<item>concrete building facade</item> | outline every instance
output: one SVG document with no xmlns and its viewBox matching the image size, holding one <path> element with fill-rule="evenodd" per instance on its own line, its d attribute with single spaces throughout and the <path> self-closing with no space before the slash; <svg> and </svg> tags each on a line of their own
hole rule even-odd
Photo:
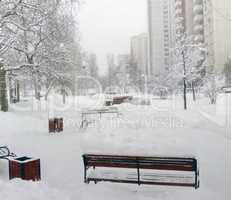
<svg viewBox="0 0 231 200">
<path fill-rule="evenodd" d="M 148 11 L 149 33 L 149 56 L 150 76 L 157 76 L 164 73 L 169 70 L 172 62 L 171 48 L 173 47 L 175 39 L 174 37 L 175 33 L 174 26 L 174 0 L 148 0 Z"/>
<path fill-rule="evenodd" d="M 140 73 L 140 75 L 147 75 L 151 72 L 150 71 L 148 67 L 148 37 L 147 33 L 142 33 L 142 34 L 135 36 L 134 35 L 131 39 L 131 53 L 130 51 L 131 57 L 131 61 L 136 67 L 137 68 L 133 70 L 137 70 L 138 73 Z"/>
<path fill-rule="evenodd" d="M 125 88 L 126 86 L 130 84 L 130 72 L 129 74 L 130 66 L 130 55 L 128 54 L 121 54 L 117 56 L 117 68 L 115 73 L 115 77 L 117 81 L 116 84 L 118 86 L 121 88 Z"/>
<path fill-rule="evenodd" d="M 222 70 L 229 57 L 231 53 L 231 38 L 230 40 L 231 32 L 231 1 L 223 0 L 205 0 L 205 7 L 206 11 L 210 13 L 208 16 L 207 22 L 211 24 L 210 27 L 209 34 L 213 36 L 212 37 L 208 43 L 208 47 L 212 46 L 211 53 L 212 53 L 214 58 L 213 63 L 214 63 L 214 67 L 220 70 Z"/>
<path fill-rule="evenodd" d="M 177 28 L 175 33 L 183 32 L 194 36 L 195 43 L 199 44 L 203 44 L 207 50 L 207 58 L 205 64 L 209 69 L 214 67 L 219 70 L 223 69 L 226 63 L 231 52 L 231 41 L 229 38 L 231 34 L 231 18 L 230 20 L 231 12 L 231 1 L 223 0 L 175 0 L 175 23 Z M 181 23 L 181 26 L 178 24 Z"/>
</svg>

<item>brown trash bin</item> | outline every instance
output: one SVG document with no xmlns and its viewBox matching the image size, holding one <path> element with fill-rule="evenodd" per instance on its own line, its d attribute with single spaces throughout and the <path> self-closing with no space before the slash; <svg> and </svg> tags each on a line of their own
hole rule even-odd
<svg viewBox="0 0 231 200">
<path fill-rule="evenodd" d="M 20 178 L 24 180 L 28 180 L 37 181 L 41 180 L 41 174 L 40 163 L 40 159 L 36 159 L 24 156 L 25 157 L 21 157 L 10 159 L 9 162 L 9 178 L 10 180 L 14 178 Z"/>
<path fill-rule="evenodd" d="M 51 118 L 53 119 L 49 119 L 49 133 L 62 132 L 63 130 L 63 118 Z"/>
<path fill-rule="evenodd" d="M 62 132 L 63 130 L 63 118 L 57 118 L 55 119 L 56 123 L 56 131 L 58 132 Z"/>
<path fill-rule="evenodd" d="M 54 133 L 56 128 L 54 127 L 56 127 L 55 124 L 55 120 L 53 119 L 49 119 L 49 133 Z"/>
</svg>

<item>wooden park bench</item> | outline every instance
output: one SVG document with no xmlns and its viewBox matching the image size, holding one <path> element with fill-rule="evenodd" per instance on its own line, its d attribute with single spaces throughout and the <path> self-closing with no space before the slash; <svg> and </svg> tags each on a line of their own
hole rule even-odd
<svg viewBox="0 0 231 200">
<path fill-rule="evenodd" d="M 82 128 L 87 127 L 90 122 L 91 124 L 91 122 L 88 118 L 88 116 L 99 116 L 99 119 L 103 118 L 102 117 L 102 115 L 109 114 L 113 114 L 117 116 L 117 118 L 120 114 L 118 110 L 118 108 L 114 107 L 109 107 L 109 108 L 93 109 L 86 110 L 81 113 L 81 123 L 80 128 Z"/>
<path fill-rule="evenodd" d="M 113 97 L 112 105 L 120 104 L 131 101 L 133 97 L 131 96 L 119 96 L 117 97 Z"/>
<path fill-rule="evenodd" d="M 199 188 L 199 172 L 197 160 L 195 158 L 173 157 L 149 157 L 127 156 L 101 155 L 94 155 L 87 154 L 83 155 L 84 169 L 84 182 L 89 183 L 92 181 L 96 183 L 101 181 L 123 183 L 134 183 L 139 185 L 143 184 L 154 185 L 179 186 Z M 125 175 L 118 177 L 117 175 L 125 169 Z M 91 169 L 91 174 L 87 173 Z M 107 170 L 113 170 L 111 172 Z M 103 171 L 100 174 L 99 171 Z M 115 172 L 116 167 L 117 171 Z"/>
</svg>

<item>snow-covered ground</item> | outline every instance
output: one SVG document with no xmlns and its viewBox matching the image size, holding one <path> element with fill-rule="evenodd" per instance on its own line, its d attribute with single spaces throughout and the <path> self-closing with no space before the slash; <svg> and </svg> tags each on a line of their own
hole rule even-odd
<svg viewBox="0 0 231 200">
<path fill-rule="evenodd" d="M 0 145 L 8 145 L 11 150 L 19 155 L 35 156 L 41 158 L 42 176 L 42 181 L 36 183 L 17 180 L 8 181 L 8 168 L 6 160 L 0 160 L 0 199 L 7 200 L 79 200 L 104 199 L 111 200 L 115 199 L 134 200 L 138 199 L 143 200 L 149 199 L 162 200 L 177 200 L 184 199 L 193 200 L 197 199 L 206 200 L 229 200 L 231 195 L 230 187 L 231 183 L 231 161 L 230 157 L 231 147 L 231 96 L 221 96 L 216 107 L 208 104 L 208 100 L 201 99 L 196 103 L 190 102 L 189 111 L 183 111 L 181 99 L 160 100 L 154 99 L 151 106 L 140 106 L 128 104 L 124 104 L 117 106 L 121 114 L 119 118 L 108 115 L 99 120 L 99 118 L 92 118 L 92 122 L 86 130 L 80 130 L 81 115 L 81 109 L 88 107 L 99 107 L 101 103 L 97 98 L 77 97 L 75 103 L 71 102 L 65 111 L 57 111 L 52 112 L 52 108 L 46 109 L 46 103 L 39 106 L 40 112 L 36 102 L 33 107 L 34 111 L 20 111 L 12 108 L 9 113 L 0 113 Z M 192 188 L 149 186 L 140 186 L 125 184 L 102 183 L 85 185 L 83 181 L 83 165 L 81 157 L 83 153 L 97 153 L 112 154 L 162 156 L 194 156 L 199 159 L 200 167 L 200 188 L 196 190 Z M 47 129 L 48 119 L 52 115 L 64 117 L 64 133 L 49 134 Z M 27 107 L 31 101 L 19 104 Z"/>
</svg>

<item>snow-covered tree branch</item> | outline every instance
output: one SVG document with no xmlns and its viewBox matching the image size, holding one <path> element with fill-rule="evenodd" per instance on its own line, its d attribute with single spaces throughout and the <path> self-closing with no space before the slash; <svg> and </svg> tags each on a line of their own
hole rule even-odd
<svg viewBox="0 0 231 200">
<path fill-rule="evenodd" d="M 174 63 L 175 63 L 171 72 L 171 73 L 174 78 L 176 82 L 184 84 L 183 85 L 184 104 L 184 108 L 186 111 L 187 107 L 187 86 L 193 84 L 204 76 L 205 68 L 203 64 L 206 58 L 206 51 L 202 44 L 196 44 L 193 36 L 187 36 L 186 34 L 182 34 L 181 37 L 179 37 L 173 50 L 173 52 L 175 56 Z"/>
<path fill-rule="evenodd" d="M 77 32 L 77 23 L 69 10 L 74 9 L 71 7 L 78 3 L 78 1 L 66 0 L 52 0 L 48 1 L 42 0 L 21 0 L 17 1 L 12 1 L 0 2 L 1 6 L 0 11 L 0 53 L 4 58 L 7 64 L 7 71 L 13 70 L 21 76 L 24 75 L 33 82 L 35 93 L 35 98 L 40 99 L 41 79 L 51 79 L 52 76 L 57 79 L 57 73 L 59 77 L 74 76 L 73 71 L 77 69 L 80 62 L 80 49 Z"/>
</svg>

